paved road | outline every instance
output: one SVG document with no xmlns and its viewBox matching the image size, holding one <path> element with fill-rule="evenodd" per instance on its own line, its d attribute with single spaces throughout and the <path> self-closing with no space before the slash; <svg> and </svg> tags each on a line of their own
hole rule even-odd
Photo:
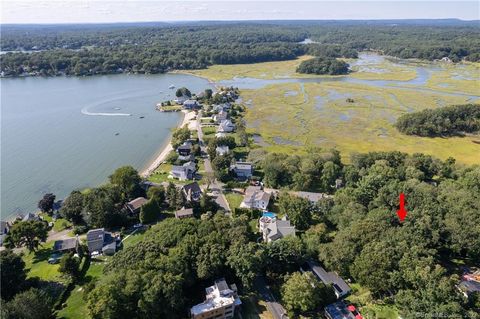
<svg viewBox="0 0 480 319">
<path fill-rule="evenodd" d="M 216 203 L 221 207 L 228 213 L 232 212 L 227 201 L 223 193 L 223 183 L 216 180 L 210 185 L 210 189 L 213 194 L 215 198 Z M 207 150 L 204 141 L 204 137 L 201 125 L 202 110 L 197 115 L 197 121 L 196 126 L 200 143 L 202 153 L 207 155 Z M 214 172 L 210 160 L 207 156 L 204 160 L 204 164 L 206 173 L 214 175 Z"/>
<path fill-rule="evenodd" d="M 277 302 L 267 286 L 264 278 L 259 276 L 255 282 L 255 287 L 261 299 L 265 301 L 267 305 L 267 308 L 272 315 L 276 319 L 288 319 L 287 313 L 281 304 Z"/>
</svg>

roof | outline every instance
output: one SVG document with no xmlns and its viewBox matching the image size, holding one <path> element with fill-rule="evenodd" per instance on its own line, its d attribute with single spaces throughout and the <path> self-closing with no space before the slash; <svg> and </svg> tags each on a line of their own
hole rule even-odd
<svg viewBox="0 0 480 319">
<path fill-rule="evenodd" d="M 229 151 L 229 146 L 225 145 L 220 145 L 222 146 L 217 146 L 216 148 L 216 152 L 221 153 L 228 153 Z"/>
<path fill-rule="evenodd" d="M 177 150 L 191 150 L 192 146 L 192 143 L 188 141 L 186 143 L 185 141 L 182 145 L 178 146 Z"/>
<path fill-rule="evenodd" d="M 351 290 L 347 283 L 339 276 L 334 272 L 328 272 L 322 267 L 316 263 L 309 261 L 308 263 L 312 270 L 315 275 L 325 284 L 329 284 L 333 285 L 334 289 L 338 291 L 342 294 L 349 292 Z"/>
<path fill-rule="evenodd" d="M 148 200 L 146 198 L 142 197 L 139 197 L 127 203 L 128 207 L 132 210 L 136 210 L 141 208 Z"/>
<path fill-rule="evenodd" d="M 323 199 L 327 198 L 331 198 L 332 196 L 327 194 L 321 193 L 308 192 L 298 191 L 299 192 L 294 192 L 294 195 L 308 200 L 312 202 L 317 202 Z"/>
<path fill-rule="evenodd" d="M 295 235 L 295 227 L 290 224 L 290 221 L 286 220 L 282 220 L 274 219 L 272 222 L 267 225 L 266 230 L 268 231 L 267 236 L 269 238 L 275 238 L 273 239 L 283 238 L 289 235 Z"/>
<path fill-rule="evenodd" d="M 187 208 L 189 209 L 185 209 L 177 210 L 175 213 L 175 217 L 178 218 L 184 217 L 193 216 L 193 209 L 191 208 Z"/>
<path fill-rule="evenodd" d="M 193 193 L 197 192 L 201 192 L 201 190 L 199 184 L 196 182 L 192 182 L 192 183 L 184 185 L 182 188 L 186 193 L 189 193 L 191 191 Z"/>
<path fill-rule="evenodd" d="M 58 240 L 54 242 L 54 245 L 53 250 L 56 251 L 60 251 L 73 249 L 77 248 L 78 243 L 78 239 L 76 238 L 69 238 L 62 240 Z"/>
<path fill-rule="evenodd" d="M 187 105 L 196 105 L 199 103 L 195 100 L 189 99 L 183 102 L 185 103 L 182 104 Z"/>
<path fill-rule="evenodd" d="M 262 190 L 261 187 L 257 186 L 250 186 L 246 188 L 244 202 L 249 203 L 251 203 L 257 201 L 262 201 L 269 202 L 271 195 L 271 194 Z"/>
<path fill-rule="evenodd" d="M 237 162 L 233 165 L 235 169 L 240 169 L 251 170 L 252 168 L 252 163 L 246 162 Z"/>
<path fill-rule="evenodd" d="M 101 228 L 97 229 L 93 229 L 88 231 L 87 234 L 87 241 L 92 241 L 99 240 L 104 238 L 105 232 L 104 228 Z"/>
</svg>

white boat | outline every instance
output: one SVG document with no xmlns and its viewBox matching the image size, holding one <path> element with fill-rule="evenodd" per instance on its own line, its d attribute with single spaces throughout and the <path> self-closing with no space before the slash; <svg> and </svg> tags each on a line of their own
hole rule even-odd
<svg viewBox="0 0 480 319">
<path fill-rule="evenodd" d="M 173 84 L 169 86 L 169 89 L 174 89 L 175 87 Z"/>
</svg>

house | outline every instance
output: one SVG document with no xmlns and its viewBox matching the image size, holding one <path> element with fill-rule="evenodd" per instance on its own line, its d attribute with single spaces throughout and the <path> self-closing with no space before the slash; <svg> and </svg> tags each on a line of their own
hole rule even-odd
<svg viewBox="0 0 480 319">
<path fill-rule="evenodd" d="M 260 221 L 264 223 L 262 228 L 263 240 L 268 243 L 269 243 L 287 236 L 295 236 L 295 231 L 296 233 L 295 227 L 291 225 L 289 220 L 285 217 L 280 220 L 276 218 L 270 218 L 270 220 L 262 220 Z M 262 218 L 265 218 L 265 216 L 262 216 Z"/>
<path fill-rule="evenodd" d="M 193 179 L 194 176 L 196 171 L 196 164 L 191 161 L 179 166 L 176 165 L 172 166 L 171 175 L 172 176 L 180 180 L 188 180 Z"/>
<path fill-rule="evenodd" d="M 336 179 L 335 182 L 335 188 L 338 189 L 339 189 L 343 187 L 343 179 L 339 178 L 340 179 Z"/>
<path fill-rule="evenodd" d="M 312 261 L 308 261 L 308 267 L 316 277 L 320 280 L 326 285 L 332 285 L 334 291 L 337 298 L 341 298 L 347 295 L 351 290 L 347 283 L 339 276 L 334 272 L 327 272 L 323 267 Z"/>
<path fill-rule="evenodd" d="M 237 288 L 235 284 L 228 286 L 224 278 L 222 278 L 215 281 L 214 285 L 206 288 L 206 300 L 203 302 L 192 307 L 190 311 L 191 317 L 193 319 L 212 319 L 210 318 L 229 319 L 234 318 L 235 311 L 242 303 L 237 293 Z"/>
<path fill-rule="evenodd" d="M 220 145 L 222 146 L 217 146 L 216 149 L 216 154 L 222 156 L 227 155 L 229 152 L 229 147 L 225 145 Z"/>
<path fill-rule="evenodd" d="M 182 162 L 194 161 L 195 160 L 195 156 L 192 154 L 188 155 L 180 155 L 178 156 L 178 160 Z"/>
<path fill-rule="evenodd" d="M 202 193 L 200 187 L 197 182 L 192 182 L 194 183 L 187 184 L 182 187 L 182 192 L 185 198 L 188 202 L 197 201 L 199 201 L 201 197 Z"/>
<path fill-rule="evenodd" d="M 253 166 L 251 163 L 247 162 L 237 162 L 232 165 L 231 164 L 230 170 L 232 170 L 238 178 L 247 179 L 252 177 L 253 173 Z"/>
<path fill-rule="evenodd" d="M 299 192 L 292 192 L 291 194 L 308 200 L 312 203 L 316 203 L 321 200 L 331 198 L 334 196 L 323 193 L 319 193 L 309 192 L 297 191 Z"/>
<path fill-rule="evenodd" d="M 53 251 L 62 253 L 69 252 L 77 252 L 78 250 L 79 242 L 78 237 L 74 238 L 69 238 L 62 240 L 58 240 L 54 242 Z"/>
<path fill-rule="evenodd" d="M 241 208 L 258 209 L 264 211 L 266 211 L 270 200 L 271 194 L 262 190 L 260 186 L 248 186 L 245 191 L 245 195 L 243 200 L 240 206 Z"/>
<path fill-rule="evenodd" d="M 3 245 L 4 240 L 9 231 L 10 227 L 10 225 L 8 222 L 4 221 L 0 221 L 0 246 Z"/>
<path fill-rule="evenodd" d="M 133 214 L 138 214 L 140 211 L 142 206 L 148 201 L 146 198 L 142 197 L 139 197 L 135 199 L 131 201 L 130 201 L 126 204 L 126 208 Z"/>
<path fill-rule="evenodd" d="M 216 123 L 220 123 L 228 119 L 228 113 L 223 110 L 220 110 L 217 114 L 213 115 L 213 119 Z"/>
<path fill-rule="evenodd" d="M 331 319 L 363 319 L 363 318 L 354 305 L 348 305 L 343 301 L 338 301 L 325 307 L 325 314 L 326 318 Z"/>
<path fill-rule="evenodd" d="M 22 219 L 20 220 L 24 221 L 28 221 L 33 220 L 37 221 L 41 219 L 40 218 L 37 214 L 32 213 L 28 213 L 20 218 Z"/>
<path fill-rule="evenodd" d="M 192 218 L 194 216 L 193 213 L 193 209 L 191 208 L 187 208 L 189 209 L 182 208 L 184 209 L 178 210 L 175 213 L 175 218 L 179 219 L 188 218 Z"/>
<path fill-rule="evenodd" d="M 186 100 L 187 102 L 188 98 L 189 97 L 183 96 L 179 97 L 178 96 L 175 100 L 174 98 L 174 102 L 178 104 L 179 105 L 183 105 Z"/>
<path fill-rule="evenodd" d="M 193 109 L 201 108 L 200 107 L 200 105 L 197 100 L 188 99 L 183 102 L 183 108 L 192 110 Z"/>
<path fill-rule="evenodd" d="M 92 229 L 87 232 L 87 244 L 88 250 L 90 254 L 94 252 L 100 252 L 109 254 L 113 251 L 114 254 L 116 250 L 116 240 L 111 233 L 105 231 L 103 227 L 98 229 Z"/>
<path fill-rule="evenodd" d="M 193 146 L 191 142 L 189 141 L 187 141 L 185 142 L 177 148 L 177 153 L 181 156 L 187 156 L 191 154 L 192 148 Z"/>
<path fill-rule="evenodd" d="M 235 126 L 231 121 L 227 119 L 228 120 L 221 121 L 218 128 L 217 127 L 217 132 L 222 133 L 227 133 L 232 132 L 235 130 Z"/>
</svg>

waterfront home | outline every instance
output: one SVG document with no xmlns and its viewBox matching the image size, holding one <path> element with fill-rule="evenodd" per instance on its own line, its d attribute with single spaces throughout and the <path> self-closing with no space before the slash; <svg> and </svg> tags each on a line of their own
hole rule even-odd
<svg viewBox="0 0 480 319">
<path fill-rule="evenodd" d="M 32 220 L 36 221 L 40 220 L 40 218 L 37 214 L 33 213 L 27 213 L 26 215 L 22 216 L 21 215 L 21 220 L 24 221 L 28 221 Z"/>
<path fill-rule="evenodd" d="M 241 208 L 258 209 L 264 211 L 266 211 L 270 200 L 271 194 L 262 190 L 260 186 L 250 186 L 246 188 L 244 198 L 240 205 Z"/>
<path fill-rule="evenodd" d="M 188 209 L 183 208 L 183 209 L 175 211 L 175 218 L 180 219 L 188 218 L 192 218 L 194 216 L 193 214 L 193 210 L 192 208 L 188 208 Z"/>
<path fill-rule="evenodd" d="M 189 100 L 184 101 L 183 104 L 183 108 L 185 109 L 194 110 L 192 109 L 197 109 L 201 107 L 197 100 L 187 99 Z"/>
<path fill-rule="evenodd" d="M 222 146 L 217 146 L 216 149 L 216 154 L 222 156 L 227 155 L 229 152 L 229 147 L 225 145 L 220 145 Z"/>
<path fill-rule="evenodd" d="M 56 252 L 62 253 L 69 252 L 78 252 L 79 242 L 78 237 L 74 237 L 76 238 L 69 238 L 61 240 L 58 240 L 54 242 L 53 251 Z"/>
<path fill-rule="evenodd" d="M 242 179 L 247 179 L 252 177 L 253 173 L 253 166 L 251 163 L 247 162 L 237 162 L 233 164 L 232 164 L 230 168 L 230 170 L 234 172 L 237 178 Z"/>
<path fill-rule="evenodd" d="M 214 319 L 212 318 L 229 319 L 234 318 L 236 309 L 242 304 L 237 292 L 237 288 L 235 284 L 229 286 L 224 278 L 215 280 L 214 285 L 205 289 L 206 295 L 205 301 L 192 307 L 190 311 L 191 317 L 193 319 Z"/>
<path fill-rule="evenodd" d="M 272 218 L 266 218 L 263 215 L 260 220 L 260 227 L 262 230 L 262 236 L 264 241 L 268 243 L 278 240 L 287 236 L 295 236 L 296 231 L 295 227 L 291 225 L 289 220 L 285 217 L 281 219 L 277 219 L 276 217 Z"/>
<path fill-rule="evenodd" d="M 138 214 L 140 211 L 142 206 L 148 201 L 146 198 L 142 197 L 139 197 L 135 199 L 130 201 L 126 204 L 126 208 L 133 214 Z"/>
<path fill-rule="evenodd" d="M 177 148 L 177 153 L 182 156 L 186 156 L 190 155 L 193 146 L 191 142 L 189 141 L 187 141 L 185 142 Z"/>
<path fill-rule="evenodd" d="M 217 132 L 223 133 L 227 133 L 232 132 L 235 130 L 235 125 L 228 119 L 221 122 L 220 123 L 217 129 Z"/>
<path fill-rule="evenodd" d="M 88 230 L 86 240 L 87 238 L 87 245 L 89 253 L 91 254 L 94 252 L 100 253 L 101 252 L 107 254 L 112 254 L 116 252 L 117 239 L 110 233 L 106 232 L 104 228 L 97 229 Z"/>
<path fill-rule="evenodd" d="M 227 120 L 228 116 L 228 113 L 223 110 L 221 110 L 216 114 L 212 115 L 214 116 L 212 117 L 216 124 L 217 123 L 221 123 L 223 121 Z"/>
<path fill-rule="evenodd" d="M 179 161 L 184 162 L 194 161 L 195 160 L 195 156 L 192 154 L 188 154 L 190 155 L 179 155 L 178 158 Z"/>
<path fill-rule="evenodd" d="M 345 296 L 350 293 L 351 289 L 348 285 L 337 273 L 333 272 L 328 272 L 322 267 L 318 264 L 310 260 L 306 265 L 303 266 L 302 271 L 310 271 L 321 281 L 326 285 L 331 285 L 333 288 L 337 299 L 341 298 Z"/>
<path fill-rule="evenodd" d="M 186 100 L 187 102 L 188 98 L 189 97 L 183 96 L 179 97 L 178 97 L 174 99 L 174 102 L 178 104 L 179 105 L 183 105 Z"/>
<path fill-rule="evenodd" d="M 192 183 L 185 185 L 181 188 L 182 193 L 186 201 L 190 202 L 199 201 L 201 197 L 202 193 L 201 189 L 198 183 L 196 182 L 192 182 Z"/>
<path fill-rule="evenodd" d="M 180 166 L 176 165 L 172 166 L 171 175 L 174 178 L 176 178 L 180 180 L 188 180 L 193 179 L 194 176 L 196 171 L 196 166 L 195 162 L 191 161 L 187 162 Z"/>
</svg>

